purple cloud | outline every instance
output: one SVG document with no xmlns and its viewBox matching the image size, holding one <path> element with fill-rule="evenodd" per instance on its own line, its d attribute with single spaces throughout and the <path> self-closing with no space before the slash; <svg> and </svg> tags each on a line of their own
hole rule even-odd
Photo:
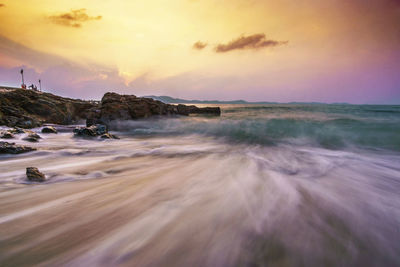
<svg viewBox="0 0 400 267">
<path fill-rule="evenodd" d="M 255 34 L 247 36 L 242 36 L 238 38 L 233 40 L 226 44 L 219 44 L 215 47 L 215 51 L 218 53 L 223 53 L 228 52 L 233 50 L 254 49 L 258 49 L 262 48 L 273 47 L 286 44 L 289 42 L 287 41 L 279 41 L 267 39 L 266 38 L 265 34 L 261 33 L 262 34 Z"/>
</svg>

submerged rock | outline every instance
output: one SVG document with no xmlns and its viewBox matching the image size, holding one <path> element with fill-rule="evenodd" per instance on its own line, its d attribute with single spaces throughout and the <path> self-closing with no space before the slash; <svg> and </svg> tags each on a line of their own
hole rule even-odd
<svg viewBox="0 0 400 267">
<path fill-rule="evenodd" d="M 18 154 L 33 151 L 37 149 L 31 147 L 20 145 L 16 145 L 15 143 L 1 142 L 0 140 L 0 154 Z"/>
<path fill-rule="evenodd" d="M 2 132 L 0 134 L 0 138 L 5 139 L 10 139 L 14 138 L 14 136 L 11 132 L 7 131 Z"/>
<path fill-rule="evenodd" d="M 38 182 L 42 182 L 46 180 L 46 179 L 45 175 L 38 170 L 38 168 L 34 167 L 27 167 L 26 170 L 26 175 L 28 179 L 28 180 Z"/>
<path fill-rule="evenodd" d="M 97 124 L 96 125 L 92 125 L 88 127 L 75 127 L 74 132 L 75 136 L 82 137 L 96 137 L 100 136 L 100 138 L 105 139 L 120 139 L 117 136 L 110 133 L 108 133 L 108 129 L 105 125 Z"/>
<path fill-rule="evenodd" d="M 76 127 L 73 131 L 76 137 L 77 136 L 90 137 L 94 137 L 96 136 L 96 132 L 93 126 L 89 126 L 91 127 Z"/>
<path fill-rule="evenodd" d="M 107 127 L 104 125 L 96 124 L 98 125 L 93 125 L 89 127 L 76 127 L 74 130 L 75 137 L 76 136 L 89 137 L 93 137 L 100 136 L 106 134 L 107 134 Z"/>
<path fill-rule="evenodd" d="M 50 126 L 46 126 L 42 128 L 41 132 L 44 133 L 52 133 L 57 134 L 57 131 L 54 127 Z"/>
<path fill-rule="evenodd" d="M 32 132 L 28 134 L 29 135 L 24 138 L 23 139 L 23 140 L 33 142 L 38 142 L 39 140 L 40 138 L 41 140 L 41 136 L 36 133 Z"/>
</svg>

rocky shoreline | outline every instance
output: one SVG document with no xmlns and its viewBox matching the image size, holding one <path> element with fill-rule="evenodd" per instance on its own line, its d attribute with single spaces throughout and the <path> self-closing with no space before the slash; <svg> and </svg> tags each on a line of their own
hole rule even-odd
<svg viewBox="0 0 400 267">
<path fill-rule="evenodd" d="M 41 126 L 45 123 L 64 125 L 81 123 L 87 120 L 87 126 L 98 124 L 108 125 L 112 120 L 132 120 L 146 118 L 153 116 L 163 116 L 180 115 L 187 116 L 191 114 L 206 114 L 219 116 L 221 113 L 220 107 L 210 107 L 200 108 L 195 106 L 177 105 L 166 104 L 160 101 L 154 100 L 150 98 L 143 98 L 132 95 L 122 95 L 115 93 L 107 93 L 102 97 L 101 101 L 89 101 L 62 97 L 48 93 L 36 92 L 31 90 L 21 89 L 11 89 L 0 91 L 0 125 L 11 127 L 19 127 L 27 129 Z"/>
<path fill-rule="evenodd" d="M 152 116 L 165 116 L 180 115 L 187 116 L 191 114 L 207 114 L 219 116 L 221 112 L 219 107 L 210 107 L 200 108 L 195 106 L 177 105 L 166 104 L 160 101 L 154 100 L 150 98 L 142 98 L 131 95 L 120 95 L 116 93 L 106 93 L 100 101 L 89 101 L 66 98 L 47 93 L 38 92 L 24 89 L 9 89 L 0 91 L 0 126 L 6 126 L 11 128 L 0 130 L 0 139 L 12 139 L 17 138 L 16 135 L 23 134 L 21 140 L 31 142 L 38 142 L 42 137 L 37 133 L 28 129 L 44 126 L 41 130 L 41 134 L 57 134 L 57 129 L 51 126 L 47 126 L 42 124 L 55 124 L 59 125 L 80 124 L 86 122 L 86 127 L 76 127 L 73 131 L 75 137 L 87 138 L 114 139 L 119 139 L 118 137 L 108 132 L 109 128 L 111 122 L 117 120 L 132 120 L 151 117 Z M 0 141 L 0 154 L 20 154 L 35 151 L 37 148 L 18 144 L 11 142 Z M 26 175 L 29 181 L 38 182 L 42 182 L 46 181 L 46 176 L 34 167 L 27 167 Z"/>
</svg>

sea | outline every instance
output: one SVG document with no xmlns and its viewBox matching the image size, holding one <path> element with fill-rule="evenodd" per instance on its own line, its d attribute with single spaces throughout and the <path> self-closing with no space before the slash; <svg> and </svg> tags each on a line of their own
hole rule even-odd
<svg viewBox="0 0 400 267">
<path fill-rule="evenodd" d="M 221 116 L 155 117 L 143 120 L 113 122 L 110 129 L 120 140 L 89 139 L 74 137 L 72 131 L 75 126 L 56 126 L 59 134 L 41 134 L 40 128 L 32 129 L 43 137 L 38 143 L 29 143 L 23 140 L 24 134 L 7 141 L 36 147 L 37 151 L 24 154 L 0 156 L 0 266 L 288 266 L 400 266 L 400 106 L 380 105 L 316 104 L 223 105 Z M 26 181 L 25 169 L 31 166 L 36 167 L 47 176 L 47 182 L 39 183 Z"/>
</svg>

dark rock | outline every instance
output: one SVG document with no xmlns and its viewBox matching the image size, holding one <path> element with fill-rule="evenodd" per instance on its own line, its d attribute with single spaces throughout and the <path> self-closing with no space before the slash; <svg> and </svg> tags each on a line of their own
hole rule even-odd
<svg viewBox="0 0 400 267">
<path fill-rule="evenodd" d="M 76 127 L 73 132 L 74 132 L 75 136 L 93 137 L 97 136 L 95 128 L 92 126 L 89 127 Z"/>
<path fill-rule="evenodd" d="M 219 116 L 221 113 L 221 111 L 219 107 L 208 107 L 200 108 L 193 105 L 188 106 L 186 105 L 179 104 L 177 107 L 179 113 L 183 115 L 196 114 L 204 114 L 215 115 Z"/>
<path fill-rule="evenodd" d="M 109 133 L 107 128 L 105 125 L 97 124 L 96 125 L 92 125 L 88 127 L 78 127 L 74 129 L 75 136 L 86 137 L 95 137 L 99 136 L 104 139 L 119 139 L 117 136 Z"/>
<path fill-rule="evenodd" d="M 11 127 L 20 127 L 26 129 L 40 126 L 44 123 L 67 124 L 78 123 L 85 119 L 88 127 L 99 124 L 107 124 L 114 120 L 128 120 L 144 118 L 156 115 L 176 115 L 203 114 L 220 115 L 221 111 L 218 107 L 213 107 L 199 108 L 194 106 L 176 105 L 172 105 L 148 98 L 140 98 L 133 95 L 121 95 L 114 93 L 106 93 L 102 98 L 101 102 L 80 100 L 61 97 L 49 93 L 37 92 L 31 90 L 17 89 L 13 89 L 0 91 L 0 125 L 5 125 Z"/>
<path fill-rule="evenodd" d="M 28 179 L 28 180 L 38 182 L 42 182 L 46 180 L 45 175 L 38 170 L 38 168 L 34 167 L 27 167 L 26 170 L 26 175 Z"/>
<path fill-rule="evenodd" d="M 221 114 L 221 112 L 220 107 L 209 107 L 199 108 L 193 105 L 191 106 L 189 106 L 189 114 L 204 114 L 220 116 Z"/>
<path fill-rule="evenodd" d="M 32 132 L 28 134 L 29 135 L 24 138 L 23 139 L 23 140 L 33 142 L 38 142 L 39 140 L 40 138 L 41 140 L 41 136 L 36 133 Z"/>
<path fill-rule="evenodd" d="M 90 127 L 90 126 L 98 124 L 97 123 L 97 119 L 93 118 L 87 118 L 86 121 L 86 127 Z"/>
<path fill-rule="evenodd" d="M 0 125 L 6 125 L 10 127 L 32 128 L 41 126 L 43 123 L 68 124 L 80 121 L 87 118 L 92 109 L 98 108 L 98 103 L 96 102 L 65 98 L 48 93 L 36 92 L 32 90 L 20 89 L 12 89 L 8 90 L 0 91 Z"/>
<path fill-rule="evenodd" d="M 57 132 L 56 128 L 55 128 L 51 126 L 46 126 L 42 128 L 41 132 L 44 133 L 52 133 L 57 134 Z"/>
<path fill-rule="evenodd" d="M 0 134 L 0 138 L 5 139 L 10 139 L 14 138 L 14 136 L 11 132 L 7 131 L 2 132 Z"/>
<path fill-rule="evenodd" d="M 0 140 L 0 154 L 18 154 L 33 151 L 37 149 L 31 147 L 19 145 L 14 144 L 16 143 L 1 142 Z"/>
<path fill-rule="evenodd" d="M 89 137 L 93 137 L 102 135 L 107 133 L 107 128 L 105 125 L 101 125 L 99 124 L 97 125 L 93 125 L 89 127 L 78 127 L 74 129 L 75 136 Z"/>
<path fill-rule="evenodd" d="M 97 118 L 91 118 L 87 124 L 91 124 L 97 121 L 100 121 L 106 124 L 114 120 L 129 120 L 149 117 L 155 115 L 183 115 L 187 116 L 190 114 L 205 114 L 220 115 L 221 112 L 219 107 L 215 107 L 199 108 L 195 106 L 175 105 L 166 104 L 160 101 L 154 100 L 150 98 L 139 98 L 133 95 L 121 95 L 114 93 L 106 93 L 101 100 L 100 113 Z"/>
<path fill-rule="evenodd" d="M 101 135 L 107 133 L 107 127 L 105 125 L 97 124 L 96 126 L 95 124 L 96 132 L 97 135 Z M 91 127 L 93 127 L 92 125 Z"/>
</svg>

